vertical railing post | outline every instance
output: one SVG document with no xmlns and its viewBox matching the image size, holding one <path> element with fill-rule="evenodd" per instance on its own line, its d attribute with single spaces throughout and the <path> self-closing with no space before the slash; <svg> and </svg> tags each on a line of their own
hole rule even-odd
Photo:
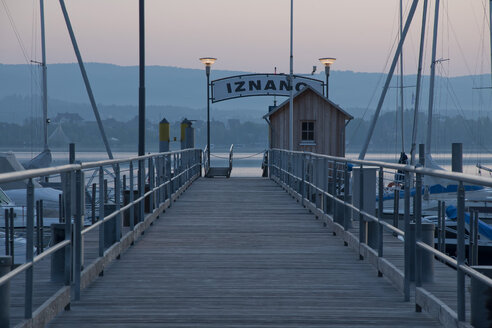
<svg viewBox="0 0 492 328">
<path fill-rule="evenodd" d="M 329 183 L 328 184 L 329 179 L 329 175 L 328 170 L 329 170 L 328 159 L 324 157 L 323 162 L 323 190 L 324 192 L 322 197 L 323 211 L 324 213 L 328 214 L 328 205 L 329 199 L 326 195 L 325 193 L 328 193 L 328 189 Z"/>
<path fill-rule="evenodd" d="M 438 228 L 437 226 L 438 234 L 438 247 L 437 247 L 440 252 L 443 252 L 442 248 L 441 250 L 442 240 L 442 228 L 443 230 L 441 217 L 442 215 L 442 211 L 441 213 L 442 205 L 441 206 L 442 201 L 440 200 L 438 200 L 438 207 L 437 222 Z"/>
<path fill-rule="evenodd" d="M 384 172 L 383 167 L 380 167 L 378 177 L 378 257 L 381 258 L 383 257 L 384 238 L 383 233 L 383 211 L 384 205 L 383 207 L 384 187 Z M 378 276 L 380 277 L 382 276 L 382 272 L 378 269 Z"/>
<path fill-rule="evenodd" d="M 74 296 L 75 300 L 80 300 L 81 284 L 82 253 L 82 234 L 81 234 L 83 222 L 82 221 L 82 204 L 84 196 L 82 192 L 83 185 L 82 180 L 83 182 L 82 173 L 80 169 L 75 172 L 75 206 L 74 229 L 74 248 L 75 252 L 74 267 L 73 278 L 74 276 Z"/>
<path fill-rule="evenodd" d="M 360 167 L 359 176 L 359 249 L 358 251 L 360 260 L 363 260 L 363 257 L 361 253 L 361 244 L 365 243 L 367 242 L 366 237 L 366 226 L 364 216 L 362 212 L 364 209 L 364 172 L 363 166 L 361 163 Z"/>
<path fill-rule="evenodd" d="M 155 176 L 153 159 L 151 156 L 148 160 L 149 180 L 149 189 L 150 191 L 153 190 L 154 186 L 154 180 Z M 151 193 L 149 196 L 149 212 L 152 213 L 153 213 L 154 209 L 154 202 L 155 196 L 154 198 L 154 193 Z"/>
<path fill-rule="evenodd" d="M 115 203 L 116 211 L 119 211 L 121 207 L 121 183 L 120 170 L 120 166 L 117 162 L 114 166 L 115 180 Z M 116 243 L 117 241 L 118 243 L 121 239 L 121 229 L 122 225 L 121 218 L 121 213 L 118 213 L 114 219 L 116 223 L 115 236 Z"/>
<path fill-rule="evenodd" d="M 10 235 L 9 218 L 9 210 L 7 209 L 5 209 L 4 214 L 4 218 L 5 236 L 5 254 L 6 256 L 10 255 L 10 249 L 9 251 L 10 244 L 9 240 Z"/>
<path fill-rule="evenodd" d="M 172 174 L 173 176 L 171 169 L 172 165 L 171 161 L 172 157 L 171 155 L 167 155 L 166 167 L 166 171 L 168 180 L 167 189 L 167 193 L 169 200 L 169 207 L 173 206 L 172 205 L 172 192 L 173 194 L 172 187 L 173 182 L 172 178 Z"/>
<path fill-rule="evenodd" d="M 141 159 L 139 161 L 139 175 L 138 194 L 139 198 L 144 196 L 145 192 L 145 161 Z M 139 208 L 140 212 L 139 215 L 138 222 L 143 222 L 144 220 L 144 216 L 145 202 L 145 198 L 144 198 L 139 202 L 140 204 Z"/>
<path fill-rule="evenodd" d="M 65 247 L 65 260 L 64 264 L 65 266 L 64 276 L 64 280 L 65 286 L 70 286 L 71 282 L 72 264 L 72 248 L 74 247 L 74 243 L 72 235 L 72 193 L 73 189 L 72 182 L 72 176 L 73 172 L 67 172 L 65 181 L 66 181 L 65 193 L 64 197 L 65 225 L 65 240 L 72 240 L 69 246 Z"/>
<path fill-rule="evenodd" d="M 336 208 L 337 204 L 336 199 L 336 188 L 337 162 L 333 160 L 332 164 L 331 183 L 331 188 L 330 192 L 332 196 L 331 201 L 331 212 L 334 223 L 339 221 L 336 218 Z"/>
<path fill-rule="evenodd" d="M 33 250 L 34 242 L 33 244 L 34 234 L 34 186 L 31 177 L 28 181 L 27 188 L 26 202 L 27 210 L 26 235 L 26 263 L 32 262 L 34 257 Z M 26 320 L 32 318 L 33 304 L 33 273 L 34 268 L 32 266 L 26 269 L 25 278 L 25 305 L 24 309 L 25 311 L 24 316 Z"/>
<path fill-rule="evenodd" d="M 41 254 L 44 250 L 44 203 L 42 199 L 40 200 L 39 201 L 39 205 L 40 213 L 39 211 L 40 219 L 40 238 L 41 236 L 40 243 L 40 248 L 41 248 L 40 252 Z"/>
<path fill-rule="evenodd" d="M 416 287 L 421 287 L 423 278 L 422 276 L 423 265 L 422 267 L 423 259 L 423 250 L 416 243 L 423 241 L 422 234 L 422 187 L 423 181 L 421 173 L 416 173 L 415 178 L 415 187 L 416 189 L 414 199 L 414 209 L 415 231 L 415 271 L 415 279 Z M 424 162 L 424 156 L 420 159 L 419 155 L 420 165 L 418 166 L 423 166 Z M 421 307 L 416 304 L 416 311 L 421 313 Z"/>
<path fill-rule="evenodd" d="M 93 183 L 92 185 L 92 189 L 91 208 L 91 217 L 92 215 L 91 221 L 93 225 L 96 221 L 96 183 Z"/>
<path fill-rule="evenodd" d="M 162 201 L 162 194 L 161 190 L 163 189 L 159 186 L 161 186 L 162 172 L 162 167 L 161 156 L 157 156 L 155 159 L 156 176 L 155 181 L 155 186 L 158 187 L 155 198 L 156 208 L 160 208 L 159 207 Z"/>
<path fill-rule="evenodd" d="M 414 208 L 415 232 L 415 255 L 415 277 L 416 287 L 422 287 L 422 255 L 423 250 L 416 244 L 422 241 L 422 211 L 421 207 L 422 201 L 422 176 L 419 172 L 415 175 L 416 179 L 416 187 Z M 418 306 L 416 306 L 417 312 L 421 312 L 421 308 Z"/>
<path fill-rule="evenodd" d="M 442 226 L 443 230 L 441 231 L 442 235 L 442 247 L 444 254 L 446 251 L 446 215 L 445 213 L 446 205 L 445 201 L 442 201 L 441 206 L 441 210 L 442 216 L 441 218 L 442 222 Z"/>
<path fill-rule="evenodd" d="M 457 313 L 459 321 L 466 321 L 465 302 L 465 275 L 460 266 L 465 264 L 465 191 L 463 182 L 459 181 L 457 193 L 457 260 L 458 264 L 457 271 Z M 463 172 L 462 151 L 462 143 L 452 143 L 452 172 Z"/>
<path fill-rule="evenodd" d="M 12 269 L 14 268 L 15 264 L 15 234 L 14 215 L 15 217 L 14 209 L 10 207 L 9 211 L 10 231 L 10 255 L 12 259 Z"/>
<path fill-rule="evenodd" d="M 473 257 L 472 261 L 473 265 L 478 265 L 478 235 L 479 217 L 479 213 L 477 210 L 475 213 L 474 227 L 473 242 Z"/>
<path fill-rule="evenodd" d="M 301 184 L 301 205 L 305 206 L 304 205 L 304 201 L 306 194 L 305 182 L 306 172 L 306 162 L 305 156 L 304 152 L 301 156 L 301 173 L 302 177 Z"/>
<path fill-rule="evenodd" d="M 318 187 L 317 178 L 318 180 L 318 159 L 315 155 L 311 155 L 312 163 L 312 175 L 311 182 L 313 186 L 312 190 L 310 194 L 311 198 L 311 201 L 316 209 L 318 194 L 317 186 Z M 326 226 L 326 221 L 325 224 Z"/>
<path fill-rule="evenodd" d="M 410 191 L 409 193 L 410 185 L 410 175 L 408 171 L 405 171 L 404 176 L 404 219 L 405 223 L 404 254 L 404 301 L 410 301 L 410 269 L 411 257 L 410 234 Z"/>
<path fill-rule="evenodd" d="M 399 184 L 398 180 L 394 186 L 394 193 L 393 212 L 393 226 L 397 228 L 399 227 L 399 223 L 400 209 L 399 205 L 400 201 L 400 193 L 401 189 L 399 185 Z M 396 236 L 396 233 L 393 233 L 394 236 Z"/>
<path fill-rule="evenodd" d="M 99 221 L 103 221 L 105 216 L 104 209 L 104 171 L 102 166 L 100 166 L 99 169 Z M 105 234 L 104 230 L 105 224 L 103 223 L 99 225 L 99 250 L 98 254 L 100 258 L 104 256 L 105 241 Z"/>
<path fill-rule="evenodd" d="M 343 226 L 345 231 L 347 231 L 349 227 L 349 208 L 347 207 L 347 203 L 350 193 L 350 181 L 349 164 L 350 163 L 346 162 L 344 168 L 344 217 Z"/>
<path fill-rule="evenodd" d="M 130 161 L 129 166 L 129 189 L 130 187 L 129 194 L 129 203 L 134 205 L 132 205 L 129 209 L 129 223 L 131 231 L 134 231 L 135 225 L 135 209 L 138 207 L 132 203 L 134 202 L 134 172 L 133 161 Z"/>
<path fill-rule="evenodd" d="M 471 266 L 475 265 L 473 261 L 474 257 L 474 252 L 473 254 L 474 248 L 474 238 L 475 230 L 474 232 L 475 225 L 474 223 L 476 215 L 478 214 L 478 211 L 472 210 L 474 211 L 470 211 L 469 232 L 468 238 L 469 242 L 468 252 L 468 256 L 469 262 L 468 260 L 468 265 Z M 478 218 L 478 216 L 477 216 L 477 220 Z"/>
<path fill-rule="evenodd" d="M 108 204 L 109 202 L 109 197 L 108 180 L 106 179 L 104 179 L 103 187 L 104 193 L 103 191 L 104 197 L 104 204 Z"/>
<path fill-rule="evenodd" d="M 36 253 L 38 256 L 41 252 L 40 247 L 41 234 L 40 233 L 40 212 L 39 201 L 37 201 L 35 202 L 36 216 L 35 214 L 36 220 Z"/>
<path fill-rule="evenodd" d="M 457 204 L 457 260 L 458 264 L 457 273 L 457 294 L 458 299 L 457 304 L 458 304 L 457 311 L 459 321 L 465 321 L 466 318 L 465 313 L 465 275 L 463 271 L 460 266 L 465 264 L 465 222 L 464 218 L 465 214 L 464 212 L 465 208 L 465 191 L 464 186 L 461 180 L 458 187 Z"/>
</svg>

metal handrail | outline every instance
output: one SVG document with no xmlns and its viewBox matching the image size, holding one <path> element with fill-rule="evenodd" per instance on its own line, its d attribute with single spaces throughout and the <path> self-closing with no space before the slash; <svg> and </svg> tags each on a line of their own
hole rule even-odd
<svg viewBox="0 0 492 328">
<path fill-rule="evenodd" d="M 330 200 L 333 206 L 343 204 L 345 209 L 350 210 L 359 215 L 359 219 L 375 222 L 381 227 L 391 231 L 396 234 L 404 237 L 406 233 L 389 223 L 382 220 L 381 215 L 375 216 L 351 204 L 347 203 L 345 199 L 338 199 L 333 185 L 329 191 L 326 184 L 329 179 L 333 181 L 336 174 L 328 175 L 336 166 L 331 167 L 324 166 L 324 178 L 322 178 L 321 186 L 318 176 L 319 172 L 312 171 L 312 164 L 318 165 L 316 161 L 323 160 L 327 162 L 346 165 L 351 164 L 366 168 L 379 168 L 380 197 L 383 194 L 384 174 L 391 170 L 399 171 L 405 179 L 408 188 L 410 176 L 417 177 L 417 190 L 423 190 L 421 179 L 424 175 L 454 181 L 461 186 L 465 184 L 480 185 L 486 187 L 492 187 L 492 178 L 471 175 L 458 172 L 430 169 L 424 167 L 365 160 L 351 159 L 308 152 L 290 151 L 279 149 L 270 149 L 268 155 L 270 176 L 276 178 L 287 188 L 301 196 L 302 203 L 309 202 L 314 206 L 316 206 L 306 194 L 306 189 Z M 421 241 L 418 234 L 414 241 L 417 248 L 432 254 L 445 263 L 458 270 L 458 274 L 463 273 L 487 285 L 492 288 L 492 279 L 475 270 L 466 264 L 447 255 Z M 464 283 L 458 283 L 458 320 L 464 320 Z M 409 300 L 409 281 L 405 274 L 405 300 Z M 405 203 L 408 204 L 410 196 L 409 188 L 405 190 Z M 382 237 L 378 247 L 378 256 L 382 257 Z M 464 232 L 458 232 L 458 240 L 464 240 Z M 461 203 L 464 204 L 464 189 L 463 187 Z M 382 210 L 382 196 L 380 199 L 380 211 Z M 421 283 L 418 279 L 416 287 L 421 287 Z M 405 208 L 405 216 L 410 216 Z M 326 215 L 334 221 L 334 216 Z M 415 206 L 421 206 L 420 201 Z M 344 173 L 347 174 L 347 167 Z M 364 233 L 359 230 L 359 234 Z M 458 204 L 460 200 L 458 195 Z"/>
<path fill-rule="evenodd" d="M 121 159 L 116 159 L 74 164 L 69 164 L 46 168 L 34 169 L 14 172 L 0 173 L 0 183 L 5 183 L 14 181 L 47 176 L 73 171 L 95 168 L 112 165 L 126 163 L 132 161 L 134 162 L 160 156 L 177 154 L 183 151 L 172 151 L 163 153 L 151 154 Z"/>
<path fill-rule="evenodd" d="M 492 178 L 467 174 L 465 173 L 453 172 L 442 170 L 431 169 L 423 167 L 409 165 L 388 163 L 386 162 L 351 159 L 343 157 L 337 157 L 328 155 L 318 154 L 310 152 L 288 151 L 294 154 L 309 155 L 334 161 L 344 163 L 361 164 L 365 167 L 381 167 L 389 169 L 400 170 L 411 173 L 414 173 L 452 180 L 456 180 L 460 182 L 485 186 L 492 187 Z M 286 151 L 281 149 L 270 149 L 273 151 Z"/>
<path fill-rule="evenodd" d="M 31 270 L 25 281 L 30 286 L 25 293 L 25 318 L 30 319 L 33 313 L 32 309 L 33 295 L 28 290 L 32 291 L 33 281 L 33 276 L 32 272 L 34 264 L 70 245 L 75 248 L 74 255 L 74 266 L 65 266 L 65 270 L 76 270 L 64 277 L 72 277 L 69 283 L 75 286 L 74 290 L 76 300 L 80 298 L 80 280 L 81 246 L 80 241 L 82 236 L 111 220 L 121 220 L 121 214 L 148 198 L 153 210 L 155 205 L 172 198 L 172 195 L 185 185 L 201 175 L 200 169 L 202 164 L 202 151 L 198 149 L 189 149 L 185 150 L 139 156 L 130 158 L 64 165 L 53 167 L 0 174 L 0 183 L 29 179 L 27 191 L 27 212 L 28 221 L 26 235 L 27 261 L 0 278 L 0 286 L 4 285 L 19 274 Z M 66 179 L 67 189 L 66 201 L 71 200 L 70 191 L 74 189 L 76 202 L 73 206 L 68 223 L 69 228 L 73 219 L 74 231 L 70 239 L 62 241 L 36 256 L 29 255 L 29 249 L 33 243 L 33 222 L 34 188 L 31 182 L 33 178 L 63 174 L 61 173 L 71 173 L 75 175 L 75 186 L 71 185 L 73 179 Z M 103 215 L 104 205 L 101 201 L 102 194 L 100 193 L 99 209 L 100 217 L 99 221 L 84 229 L 79 228 L 82 224 L 82 210 L 80 206 L 83 202 L 84 192 L 84 183 L 81 178 L 81 171 L 88 169 L 99 168 L 99 193 L 102 187 L 103 175 L 107 173 L 103 167 L 113 165 L 114 176 L 116 210 L 107 216 Z M 140 196 L 133 200 L 133 194 L 130 192 L 130 203 L 120 208 L 121 183 L 119 165 L 125 163 L 130 163 L 130 191 L 134 191 L 133 186 L 133 162 L 139 162 L 139 171 L 142 167 L 144 172 L 140 176 Z M 148 160 L 148 173 L 150 190 L 143 193 L 146 160 Z M 104 256 L 104 236 L 100 229 L 99 242 L 99 256 Z M 133 220 L 130 229 L 136 229 Z M 143 216 L 143 206 L 141 206 L 141 213 Z M 173 170 L 171 166 L 171 160 L 173 164 Z M 130 211 L 133 218 L 133 210 Z"/>
</svg>

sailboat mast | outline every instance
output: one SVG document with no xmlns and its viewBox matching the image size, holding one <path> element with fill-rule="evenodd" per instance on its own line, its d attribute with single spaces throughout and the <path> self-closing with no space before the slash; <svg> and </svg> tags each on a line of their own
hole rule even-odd
<svg viewBox="0 0 492 328">
<path fill-rule="evenodd" d="M 289 150 L 292 151 L 294 150 L 294 144 L 293 131 L 294 127 L 293 118 L 294 117 L 293 112 L 293 90 L 294 86 L 293 71 L 293 0 L 291 0 L 290 24 L 290 60 L 289 83 L 290 86 L 289 97 Z"/>
<path fill-rule="evenodd" d="M 417 76 L 416 90 L 415 103 L 413 123 L 412 138 L 411 151 L 410 149 L 411 156 L 411 160 L 410 164 L 413 165 L 415 164 L 416 139 L 418 122 L 418 117 L 420 97 L 421 86 L 422 78 L 422 65 L 424 53 L 426 24 L 427 14 L 428 0 L 424 0 L 423 7 L 422 21 L 421 34 L 419 54 L 418 71 Z"/>
<path fill-rule="evenodd" d="M 400 97 L 401 115 L 400 119 L 401 123 L 400 131 L 401 135 L 401 151 L 403 154 L 404 150 L 404 117 L 403 119 L 404 111 L 404 95 L 403 74 L 403 48 L 400 54 Z M 400 0 L 400 39 L 402 38 L 403 30 L 403 0 Z"/>
<path fill-rule="evenodd" d="M 108 155 L 109 159 L 113 159 L 113 155 L 106 135 L 104 129 L 97 106 L 92 90 L 79 49 L 68 14 L 65 4 L 65 0 L 59 0 L 61 8 L 66 24 L 73 47 L 79 66 L 81 73 L 86 89 L 98 126 L 104 144 Z"/>
<path fill-rule="evenodd" d="M 490 0 L 489 5 L 489 19 L 490 37 L 490 47 L 491 47 L 490 51 L 491 59 L 491 82 L 492 80 L 492 0 Z"/>
<path fill-rule="evenodd" d="M 427 131 L 425 148 L 426 158 L 431 152 L 431 144 L 432 122 L 432 117 L 434 101 L 435 72 L 436 60 L 437 41 L 438 31 L 438 26 L 439 12 L 440 0 L 436 0 L 435 5 L 434 29 L 433 34 L 432 57 L 431 62 L 431 69 L 429 99 L 428 114 Z M 429 162 L 426 159 L 425 163 Z"/>
<path fill-rule="evenodd" d="M 392 78 L 404 43 L 407 33 L 409 29 L 415 13 L 419 0 L 413 0 L 413 2 L 408 14 L 408 15 L 403 31 L 402 37 L 400 40 L 395 54 L 388 74 L 384 85 L 382 93 L 379 99 L 376 111 L 371 122 L 367 136 L 364 141 L 363 147 L 360 153 L 358 158 L 362 160 L 364 159 L 378 119 L 381 110 Z"/>
<path fill-rule="evenodd" d="M 42 71 L 42 93 L 43 115 L 43 138 L 44 150 L 49 150 L 48 143 L 48 119 L 47 115 L 48 109 L 47 101 L 48 103 L 47 94 L 47 72 L 46 57 L 45 34 L 44 6 L 44 0 L 40 0 L 40 11 L 41 33 L 41 43 L 42 59 L 41 63 Z"/>
</svg>

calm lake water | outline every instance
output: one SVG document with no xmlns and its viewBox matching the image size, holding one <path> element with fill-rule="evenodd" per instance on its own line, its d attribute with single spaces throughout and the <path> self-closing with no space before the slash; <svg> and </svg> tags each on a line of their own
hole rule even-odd
<svg viewBox="0 0 492 328">
<path fill-rule="evenodd" d="M 232 177 L 248 177 L 261 176 L 261 165 L 263 157 L 263 153 L 253 152 L 235 152 L 233 158 L 233 164 Z M 464 172 L 470 174 L 479 175 L 479 170 L 475 165 L 480 164 L 486 167 L 492 168 L 492 154 L 484 153 L 464 153 L 463 160 Z M 76 153 L 76 161 L 88 162 L 107 159 L 106 152 L 92 152 L 82 151 Z M 365 159 L 370 160 L 397 163 L 400 154 L 387 153 L 368 153 Z M 211 162 L 212 166 L 228 166 L 228 152 L 212 152 L 212 158 Z M 433 155 L 434 161 L 445 169 L 451 169 L 451 153 L 439 153 Z M 61 165 L 68 163 L 68 152 L 56 152 L 52 152 L 53 161 L 53 165 Z M 26 151 L 15 151 L 17 158 L 21 163 L 28 161 L 37 154 Z M 114 158 L 126 158 L 136 156 L 134 152 L 113 152 Z M 348 158 L 356 159 L 359 153 L 346 153 Z M 484 176 L 492 176 L 489 172 L 482 170 L 481 173 Z"/>
</svg>

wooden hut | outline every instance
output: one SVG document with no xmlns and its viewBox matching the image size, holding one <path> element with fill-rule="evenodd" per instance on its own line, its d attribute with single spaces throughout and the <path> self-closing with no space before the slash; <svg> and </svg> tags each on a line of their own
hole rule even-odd
<svg viewBox="0 0 492 328">
<path fill-rule="evenodd" d="M 293 111 L 294 123 L 293 136 L 294 142 L 293 149 L 297 151 L 305 151 L 341 157 L 345 156 L 345 126 L 353 117 L 338 106 L 310 87 L 308 85 L 293 96 Z M 289 149 L 289 108 L 290 98 L 265 115 L 264 118 L 269 120 L 270 124 L 270 148 Z"/>
</svg>

